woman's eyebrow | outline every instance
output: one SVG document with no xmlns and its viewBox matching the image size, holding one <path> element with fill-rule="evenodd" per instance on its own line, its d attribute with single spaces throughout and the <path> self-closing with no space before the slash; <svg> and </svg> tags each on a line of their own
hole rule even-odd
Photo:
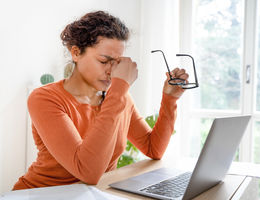
<svg viewBox="0 0 260 200">
<path fill-rule="evenodd" d="M 108 61 L 115 60 L 117 59 L 110 57 L 112 56 L 104 55 L 100 55 L 108 59 Z"/>
</svg>

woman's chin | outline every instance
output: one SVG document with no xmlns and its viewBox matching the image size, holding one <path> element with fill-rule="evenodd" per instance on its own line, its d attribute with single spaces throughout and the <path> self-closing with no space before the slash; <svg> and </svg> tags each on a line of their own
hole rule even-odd
<svg viewBox="0 0 260 200">
<path fill-rule="evenodd" d="M 101 81 L 102 84 L 100 88 L 101 90 L 99 91 L 106 91 L 110 88 L 111 84 L 111 82 L 109 81 Z"/>
</svg>

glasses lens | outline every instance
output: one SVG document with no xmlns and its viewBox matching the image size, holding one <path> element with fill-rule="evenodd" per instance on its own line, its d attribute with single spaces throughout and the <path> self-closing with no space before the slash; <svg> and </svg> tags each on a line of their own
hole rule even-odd
<svg viewBox="0 0 260 200">
<path fill-rule="evenodd" d="M 183 87 L 181 88 L 186 89 L 190 89 L 198 87 L 199 86 L 195 83 L 189 83 L 181 86 Z"/>
<path fill-rule="evenodd" d="M 167 82 L 171 85 L 185 85 L 186 83 L 187 82 L 183 79 L 178 78 L 174 78 L 172 79 L 171 79 Z"/>
<path fill-rule="evenodd" d="M 181 79 L 175 78 L 177 79 L 172 79 L 167 82 L 171 85 L 178 85 L 182 87 L 184 89 L 190 89 L 198 87 L 198 84 L 194 83 L 185 83 L 187 82 L 183 79 Z"/>
</svg>

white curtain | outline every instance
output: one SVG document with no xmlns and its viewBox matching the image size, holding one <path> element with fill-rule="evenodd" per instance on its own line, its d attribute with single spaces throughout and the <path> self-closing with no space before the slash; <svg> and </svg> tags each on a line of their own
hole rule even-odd
<svg viewBox="0 0 260 200">
<path fill-rule="evenodd" d="M 175 55 L 178 51 L 179 45 L 179 24 L 178 11 L 179 9 L 178 0 L 142 0 L 141 7 L 141 16 L 140 39 L 140 50 L 139 77 L 132 89 L 132 93 L 136 101 L 136 103 L 141 113 L 145 116 L 151 115 L 157 113 L 159 110 L 162 93 L 163 84 L 166 77 L 165 73 L 167 68 L 166 67 L 162 54 L 158 53 L 151 53 L 151 50 L 159 49 L 164 51 L 166 58 L 171 69 L 175 68 Z"/>
<path fill-rule="evenodd" d="M 159 49 L 164 51 L 169 66 L 171 70 L 176 67 L 177 60 L 175 55 L 179 52 L 179 0 L 142 0 L 141 9 L 140 47 L 140 52 L 139 77 L 132 89 L 132 93 L 135 97 L 136 103 L 142 115 L 145 116 L 153 115 L 159 112 L 163 85 L 166 78 L 165 74 L 167 70 L 163 57 L 159 52 L 155 53 L 151 53 L 151 50 Z M 180 112 L 179 112 L 175 126 L 176 133 L 172 138 L 164 156 L 165 159 L 171 159 L 175 158 L 178 159 L 180 154 L 180 147 L 181 133 L 179 133 L 179 120 L 181 119 Z"/>
</svg>

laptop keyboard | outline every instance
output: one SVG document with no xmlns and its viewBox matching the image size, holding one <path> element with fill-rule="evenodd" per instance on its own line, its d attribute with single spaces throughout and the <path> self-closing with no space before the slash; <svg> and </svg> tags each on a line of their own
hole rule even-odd
<svg viewBox="0 0 260 200">
<path fill-rule="evenodd" d="M 188 184 L 189 180 L 191 176 L 191 172 L 187 172 L 172 178 L 168 179 L 153 185 L 152 185 L 140 190 L 141 191 L 148 193 L 150 193 L 168 197 L 172 198 L 176 198 L 181 196 L 185 194 L 184 193 Z"/>
</svg>

